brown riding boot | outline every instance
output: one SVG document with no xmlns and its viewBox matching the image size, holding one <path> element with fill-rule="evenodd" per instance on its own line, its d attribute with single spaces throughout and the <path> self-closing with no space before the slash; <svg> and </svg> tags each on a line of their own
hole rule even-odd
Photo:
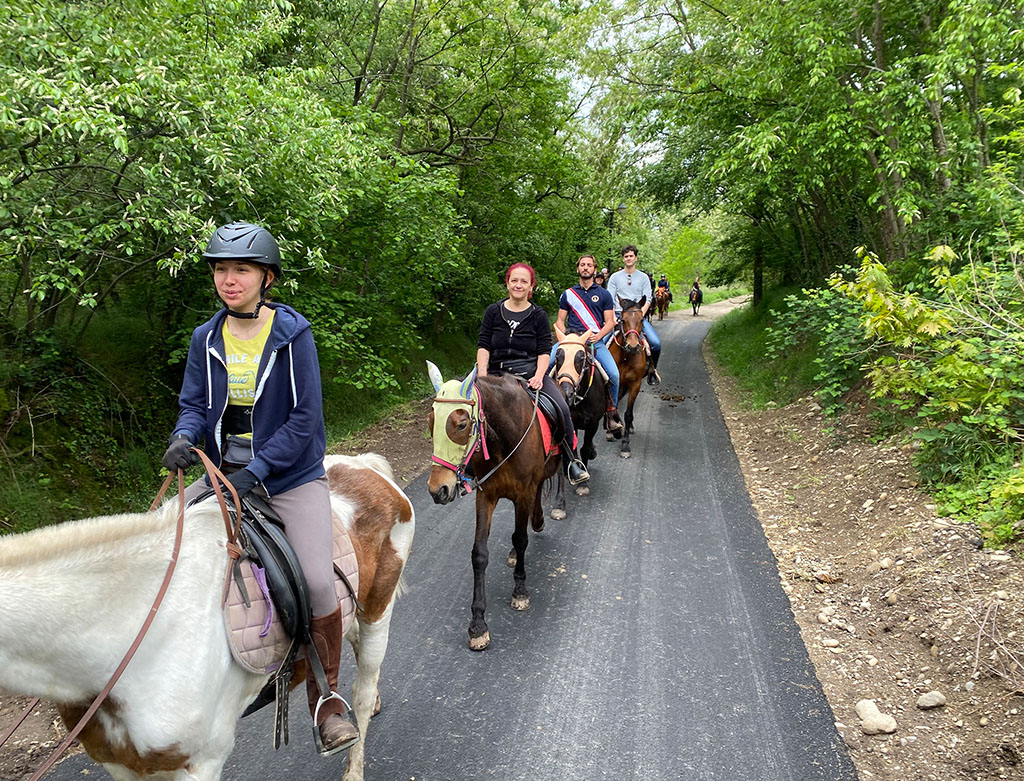
<svg viewBox="0 0 1024 781">
<path fill-rule="evenodd" d="M 313 666 L 307 648 L 307 675 L 306 680 L 307 696 L 310 712 L 314 719 L 314 736 L 318 751 L 323 757 L 351 747 L 359 740 L 359 730 L 346 714 L 348 710 L 347 705 L 337 692 L 343 637 L 341 611 L 340 607 L 330 615 L 312 618 L 310 635 L 324 669 L 328 685 L 333 696 L 328 699 L 321 700 L 313 671 Z"/>
<path fill-rule="evenodd" d="M 606 430 L 613 433 L 622 429 L 624 427 L 616 407 L 614 405 L 607 408 L 606 415 L 605 426 Z"/>
</svg>

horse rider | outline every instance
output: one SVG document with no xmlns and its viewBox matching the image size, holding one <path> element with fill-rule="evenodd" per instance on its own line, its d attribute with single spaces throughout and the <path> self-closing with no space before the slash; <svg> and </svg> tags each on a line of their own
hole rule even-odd
<svg viewBox="0 0 1024 781">
<path fill-rule="evenodd" d="M 596 261 L 592 255 L 586 254 L 577 259 L 578 283 L 561 294 L 554 330 L 559 342 L 568 334 L 586 335 L 586 343 L 594 346 L 594 356 L 603 368 L 609 380 L 609 396 L 606 414 L 606 430 L 615 432 L 623 427 L 616 407 L 619 395 L 619 372 L 615 361 L 603 340 L 615 328 L 614 305 L 610 294 L 596 283 L 595 274 Z M 552 347 L 550 359 L 553 363 L 558 344 Z"/>
<path fill-rule="evenodd" d="M 696 277 L 691 288 L 689 295 L 689 299 L 692 303 L 695 315 L 697 314 L 697 310 L 702 302 L 703 294 L 700 284 L 699 277 Z"/>
<path fill-rule="evenodd" d="M 656 370 L 661 350 L 661 342 L 652 324 L 646 320 L 646 315 L 653 302 L 653 294 L 650 277 L 645 273 L 637 269 L 638 249 L 633 245 L 627 245 L 621 252 L 623 268 L 611 275 L 608 284 L 608 291 L 612 296 L 616 318 L 621 318 L 621 307 L 620 298 L 627 300 L 638 301 L 643 297 L 647 297 L 641 309 L 645 317 L 643 321 L 643 335 L 646 339 L 650 349 L 647 378 L 648 384 L 660 383 L 660 376 Z"/>
<path fill-rule="evenodd" d="M 192 334 L 179 401 L 180 413 L 161 463 L 170 470 L 187 468 L 199 460 L 190 449 L 205 438 L 205 449 L 242 498 L 251 493 L 265 500 L 280 517 L 307 581 L 312 611 L 311 639 L 324 668 L 331 693 L 337 692 L 343 633 L 342 616 L 334 585 L 332 514 L 328 482 L 323 464 L 326 445 L 319 363 L 310 323 L 290 306 L 266 301 L 268 289 L 281 278 L 283 269 L 278 242 L 264 227 L 235 221 L 216 229 L 203 254 L 211 270 L 215 291 L 225 306 Z M 321 698 L 313 675 L 307 675 L 307 697 L 311 714 L 319 713 L 316 725 L 321 755 L 342 751 L 357 742 L 359 733 L 340 697 Z M 187 502 L 209 490 L 209 478 L 194 481 L 184 493 Z"/>
<path fill-rule="evenodd" d="M 485 311 L 479 333 L 476 367 L 479 377 L 492 372 L 507 372 L 526 379 L 528 387 L 534 391 L 540 390 L 555 403 L 561 418 L 564 434 L 561 449 L 563 464 L 569 482 L 574 485 L 589 480 L 589 474 L 579 457 L 575 445 L 575 432 L 568 404 L 547 372 L 550 363 L 551 329 L 546 311 L 530 301 L 536 282 L 536 273 L 528 263 L 513 263 L 507 271 L 505 278 L 508 298 L 490 305 Z"/>
<path fill-rule="evenodd" d="M 595 276 L 595 283 L 606 289 L 609 276 L 609 272 L 607 267 L 603 267 Z"/>
<path fill-rule="evenodd" d="M 670 304 L 673 300 L 673 296 L 671 291 L 670 284 L 665 273 L 661 274 L 661 275 L 657 285 L 658 288 L 665 288 L 668 293 Z"/>
</svg>

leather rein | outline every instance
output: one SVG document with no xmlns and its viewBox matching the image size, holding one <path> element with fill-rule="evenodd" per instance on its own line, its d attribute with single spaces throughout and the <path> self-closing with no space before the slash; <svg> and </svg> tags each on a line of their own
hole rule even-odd
<svg viewBox="0 0 1024 781">
<path fill-rule="evenodd" d="M 26 781 L 38 781 L 70 746 L 95 714 L 123 673 L 139 648 L 153 621 L 168 589 L 176 566 L 183 536 L 184 518 L 184 471 L 179 469 L 169 473 L 150 507 L 149 512 L 155 510 L 173 480 L 177 475 L 179 508 L 172 552 L 162 582 L 147 616 L 135 638 L 108 682 L 93 701 L 85 713 L 46 760 Z M 206 468 L 222 511 L 227 533 L 227 552 L 232 559 L 238 558 L 242 552 L 237 540 L 241 514 L 237 514 L 239 518 L 238 524 L 232 524 L 222 491 L 218 483 L 224 483 L 229 490 L 236 507 L 240 506 L 236 490 L 202 450 L 192 448 Z M 41 698 L 33 698 L 22 712 L 0 738 L 0 747 L 5 743 L 39 703 Z"/>
</svg>

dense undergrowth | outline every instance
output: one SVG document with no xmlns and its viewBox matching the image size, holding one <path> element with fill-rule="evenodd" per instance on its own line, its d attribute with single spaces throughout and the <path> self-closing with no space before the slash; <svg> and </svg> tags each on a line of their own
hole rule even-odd
<svg viewBox="0 0 1024 781">
<path fill-rule="evenodd" d="M 862 250 L 860 267 L 841 270 L 820 289 L 774 290 L 761 307 L 740 309 L 719 321 L 709 335 L 710 348 L 746 391 L 753 405 L 785 404 L 811 392 L 829 416 L 847 409 L 863 389 L 880 436 L 900 437 L 915 444 L 915 463 L 924 485 L 936 496 L 942 512 L 976 524 L 989 545 L 1006 546 L 1024 539 L 1024 472 L 1022 468 L 1024 425 L 1024 283 L 1016 254 L 983 265 L 958 258 L 947 246 L 934 249 L 913 279 L 901 280 L 869 253 Z"/>
<path fill-rule="evenodd" d="M 18 532 L 75 518 L 145 509 L 165 476 L 160 461 L 176 417 L 181 364 L 158 359 L 170 350 L 138 315 L 100 319 L 77 349 L 62 349 L 60 339 L 48 338 L 0 351 L 0 464 L 6 479 L 0 481 L 0 532 Z M 334 382 L 335 367 L 321 358 L 328 446 L 381 418 L 402 401 L 423 397 L 429 389 L 423 363 L 428 357 L 448 373 L 464 370 L 474 355 L 474 339 L 453 329 L 390 357 L 397 380 L 386 388 L 357 388 L 350 382 Z"/>
</svg>

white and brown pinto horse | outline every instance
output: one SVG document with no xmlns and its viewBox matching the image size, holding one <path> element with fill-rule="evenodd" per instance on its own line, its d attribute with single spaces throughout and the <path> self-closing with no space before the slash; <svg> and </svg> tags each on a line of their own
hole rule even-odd
<svg viewBox="0 0 1024 781">
<path fill-rule="evenodd" d="M 147 616 L 171 555 L 179 506 L 175 498 L 153 512 L 95 517 L 0 539 L 0 690 L 55 702 L 68 725 L 74 725 L 98 692 L 102 690 Z M 169 589 L 137 653 L 79 738 L 86 751 L 118 781 L 159 778 L 171 781 L 217 781 L 234 744 L 236 721 L 265 684 L 267 677 L 250 673 L 233 661 L 226 636 L 221 599 L 227 560 L 224 523 L 216 500 L 186 509 L 180 554 Z M 329 456 L 325 461 L 332 494 L 332 508 L 349 532 L 358 560 L 360 610 L 347 635 L 358 661 L 352 696 L 361 738 L 350 750 L 346 781 L 361 779 L 367 726 L 375 703 L 380 666 L 386 650 L 392 611 L 415 528 L 412 504 L 394 482 L 388 461 L 374 453 L 355 457 Z"/>
</svg>

